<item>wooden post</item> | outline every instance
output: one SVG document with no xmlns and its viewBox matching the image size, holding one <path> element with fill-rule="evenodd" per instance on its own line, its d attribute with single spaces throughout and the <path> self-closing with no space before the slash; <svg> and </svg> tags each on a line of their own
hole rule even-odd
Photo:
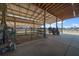
<svg viewBox="0 0 79 59">
<path fill-rule="evenodd" d="M 15 31 L 14 37 L 14 41 L 16 41 L 16 18 L 14 16 L 14 33 Z"/>
<path fill-rule="evenodd" d="M 2 13 L 2 18 L 1 23 L 3 27 L 3 44 L 5 44 L 6 34 L 6 27 L 7 27 L 5 18 L 6 18 L 7 6 L 6 4 L 2 3 L 0 5 L 0 9 Z"/>
<path fill-rule="evenodd" d="M 25 29 L 25 35 L 27 35 L 27 25 Z M 25 24 L 26 25 L 26 24 Z"/>
<path fill-rule="evenodd" d="M 62 19 L 61 26 L 61 34 L 63 34 L 63 21 Z"/>
<path fill-rule="evenodd" d="M 35 28 L 35 21 L 33 19 L 33 31 Z"/>
<path fill-rule="evenodd" d="M 56 28 L 58 28 L 57 17 L 56 19 Z"/>
<path fill-rule="evenodd" d="M 35 21 L 33 19 L 33 27 L 32 31 L 34 32 L 32 32 L 33 36 L 32 34 L 34 40 L 35 38 L 35 31 L 34 33 L 35 29 Z"/>
<path fill-rule="evenodd" d="M 50 26 L 51 28 L 51 23 Z"/>
<path fill-rule="evenodd" d="M 44 11 L 44 38 L 46 38 L 46 27 L 45 22 L 46 24 L 46 17 L 45 19 L 46 13 L 46 11 Z"/>
</svg>

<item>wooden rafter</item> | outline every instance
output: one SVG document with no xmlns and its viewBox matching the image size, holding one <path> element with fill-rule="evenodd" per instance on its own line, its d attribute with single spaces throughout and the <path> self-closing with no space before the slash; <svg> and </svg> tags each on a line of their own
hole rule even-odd
<svg viewBox="0 0 79 59">
<path fill-rule="evenodd" d="M 6 9 L 16 12 L 20 13 L 19 12 L 26 15 L 26 14 L 29 15 L 31 14 L 26 13 L 16 10 L 9 8 Z"/>
<path fill-rule="evenodd" d="M 47 3 L 46 7 L 45 5 L 44 8 L 45 9 L 47 10 L 47 9 L 51 4 L 52 3 Z"/>
<path fill-rule="evenodd" d="M 47 11 L 52 11 L 60 5 L 61 4 L 55 4 L 55 6 L 54 6 Z M 51 3 L 51 5 L 52 5 L 52 4 Z"/>
<path fill-rule="evenodd" d="M 39 7 L 44 8 L 45 4 L 41 3 L 41 6 Z"/>
<path fill-rule="evenodd" d="M 63 20 L 63 17 L 61 15 L 63 14 L 61 14 L 59 17 L 58 13 L 59 14 L 63 11 L 64 12 L 66 8 L 69 8 L 71 6 L 67 5 L 64 7 L 60 10 L 59 9 L 60 12 L 57 11 L 57 12 L 53 14 L 57 15 L 57 17 L 61 18 L 60 17 L 61 16 L 62 18 Z M 72 12 L 72 9 L 71 10 Z M 68 11 L 67 10 L 67 12 L 68 12 Z"/>
<path fill-rule="evenodd" d="M 40 14 L 40 13 L 32 10 L 24 7 L 20 5 L 16 4 L 12 4 L 17 6 L 25 9 L 36 13 L 39 14 Z"/>
<path fill-rule="evenodd" d="M 60 8 L 54 11 L 54 12 L 58 13 L 57 12 L 64 10 L 64 9 L 69 7 L 68 3 L 66 6 L 65 4 L 62 8 L 61 6 L 61 10 Z"/>
<path fill-rule="evenodd" d="M 57 11 L 61 8 L 63 8 L 64 4 L 60 4 L 62 5 L 58 5 L 60 6 L 55 8 L 52 10 L 52 12 Z"/>
<path fill-rule="evenodd" d="M 35 12 L 33 12 L 31 16 L 32 18 L 34 16 Z M 37 5 L 34 10 L 36 10 L 37 12 L 38 8 Z M 36 19 L 36 18 L 37 17 L 33 18 Z"/>
<path fill-rule="evenodd" d="M 48 11 L 48 9 L 53 8 L 51 7 L 56 5 L 52 3 L 52 6 L 50 3 L 50 6 L 46 8 L 46 11 Z"/>
<path fill-rule="evenodd" d="M 33 19 L 40 20 L 32 17 L 31 16 L 31 15 L 30 14 L 19 11 L 8 8 L 8 10 L 9 10 L 22 13 L 23 14 L 25 14 L 25 16 L 22 17 L 26 17 L 26 13 L 28 15 L 30 15 L 30 17 L 27 18 L 32 18 Z M 17 14 L 14 15 L 22 16 L 23 15 Z M 9 13 L 11 13 L 10 11 Z"/>
<path fill-rule="evenodd" d="M 30 20 L 26 20 L 25 22 L 25 19 L 15 17 L 16 18 L 16 22 L 26 23 L 31 24 L 32 24 L 32 21 Z M 6 21 L 10 21 L 14 22 L 14 17 L 13 16 L 7 16 L 6 19 Z M 37 22 L 35 23 L 39 25 L 41 23 Z M 0 18 L 1 20 L 1 16 L 0 14 Z"/>
<path fill-rule="evenodd" d="M 27 10 L 26 14 L 26 18 L 28 14 L 29 16 L 28 11 L 30 10 Z M 28 8 L 30 8 L 30 4 L 29 3 Z M 32 18 L 32 17 L 31 16 L 31 18 Z"/>
</svg>

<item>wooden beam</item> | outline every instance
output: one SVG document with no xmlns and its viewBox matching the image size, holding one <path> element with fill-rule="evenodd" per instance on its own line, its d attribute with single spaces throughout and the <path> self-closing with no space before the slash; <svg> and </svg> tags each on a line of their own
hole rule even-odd
<svg viewBox="0 0 79 59">
<path fill-rule="evenodd" d="M 43 3 L 46 5 L 42 8 L 45 9 L 50 6 L 51 3 Z"/>
<path fill-rule="evenodd" d="M 39 15 L 38 15 L 34 18 L 38 19 L 38 17 L 42 14 L 43 10 L 42 10 Z"/>
<path fill-rule="evenodd" d="M 20 21 L 20 18 L 18 21 L 16 18 L 16 22 L 25 23 L 32 24 L 32 22 L 31 21 L 27 22 L 29 21 Z M 10 21 L 14 22 L 14 19 L 11 19 L 12 17 L 10 19 L 6 19 L 6 21 Z M 40 25 L 40 23 L 35 23 L 35 25 Z M 22 19 L 21 18 L 21 20 L 22 20 Z"/>
<path fill-rule="evenodd" d="M 69 7 L 69 5 L 67 3 L 65 6 L 60 9 L 58 9 L 58 11 L 57 10 L 53 12 L 55 12 L 58 13 L 59 11 L 61 11 L 59 12 L 64 11 L 64 9 Z"/>
<path fill-rule="evenodd" d="M 61 11 L 64 11 L 64 9 L 69 7 L 69 4 L 68 4 L 61 9 L 57 11 L 56 12 L 54 11 L 53 13 L 52 11 L 48 11 L 50 14 L 53 14 L 55 16 L 61 19 L 64 19 L 60 17 L 57 15 L 59 13 L 61 14 Z M 63 14 L 62 14 L 63 15 Z M 61 15 L 60 16 L 61 16 Z"/>
<path fill-rule="evenodd" d="M 48 11 L 48 9 L 49 9 L 53 6 L 55 6 L 55 3 L 51 3 L 53 4 L 50 4 L 50 6 L 46 8 L 46 11 Z"/>
<path fill-rule="evenodd" d="M 40 14 L 39 14 L 34 18 L 38 19 L 38 17 L 45 11 L 41 10 Z M 40 4 L 33 4 L 36 6 L 40 9 L 39 7 L 43 7 L 41 5 L 43 4 L 38 3 Z"/>
<path fill-rule="evenodd" d="M 43 17 L 43 13 L 42 15 L 43 11 L 42 10 L 42 13 L 37 17 L 37 19 L 41 19 Z M 39 16 L 40 16 L 40 17 L 39 18 Z"/>
<path fill-rule="evenodd" d="M 29 10 L 27 10 L 26 15 L 28 15 Z M 28 4 L 28 8 L 30 8 L 30 4 Z"/>
<path fill-rule="evenodd" d="M 52 9 L 49 11 L 53 11 L 51 12 L 57 11 L 62 8 L 64 4 L 62 4 L 60 5 L 52 10 Z"/>
<path fill-rule="evenodd" d="M 12 4 L 14 5 L 27 10 L 34 12 L 38 14 L 40 14 L 40 13 L 29 9 L 17 4 Z"/>
<path fill-rule="evenodd" d="M 40 13 L 37 12 L 24 7 L 20 5 L 14 4 L 12 4 L 17 6 L 25 9 L 36 13 L 39 15 Z M 32 18 L 33 19 L 39 20 L 40 19 Z"/>
<path fill-rule="evenodd" d="M 51 7 L 48 11 L 52 11 L 60 5 L 60 3 L 56 3 L 55 5 Z"/>
<path fill-rule="evenodd" d="M 41 3 L 40 8 L 43 8 L 45 5 L 45 3 Z"/>
<path fill-rule="evenodd" d="M 26 19 L 18 18 L 13 16 L 8 16 L 8 15 L 6 15 L 6 20 L 13 21 L 14 19 L 15 18 L 19 20 L 15 20 L 19 22 L 25 22 L 25 23 L 29 23 L 30 22 L 31 24 L 33 21 L 32 20 L 26 20 Z M 36 22 L 36 24 L 41 24 L 40 22 Z M 12 18 L 13 20 L 11 20 L 11 18 Z M 14 13 L 13 15 L 15 15 Z M 22 21 L 20 21 L 21 19 Z M 0 18 L 2 18 L 0 17 Z M 12 17 L 10 18 L 10 17 Z M 11 13 L 12 14 L 12 13 Z M 0 15 L 1 16 L 1 15 Z M 9 17 L 9 18 L 8 17 Z M 10 18 L 10 19 L 9 18 Z M 29 21 L 29 22 L 28 21 Z"/>
<path fill-rule="evenodd" d="M 37 19 L 36 18 L 31 17 L 31 15 L 27 13 L 24 13 L 25 12 L 17 11 L 17 10 L 14 10 L 9 8 L 8 9 L 12 11 L 14 11 L 19 13 L 19 12 L 23 14 L 25 14 L 25 17 L 26 17 L 26 15 L 29 15 L 30 17 L 27 18 Z M 20 14 L 19 15 L 20 15 Z M 38 19 L 37 20 L 38 20 Z"/>
<path fill-rule="evenodd" d="M 33 10 L 38 10 L 39 9 L 36 5 L 35 7 L 37 7 Z M 30 16 L 33 17 L 35 13 L 36 12 L 32 12 L 34 13 Z M 36 17 L 35 18 L 36 20 Z"/>
<path fill-rule="evenodd" d="M 45 15 L 40 15 L 42 16 L 37 19 L 43 19 L 41 18 Z M 45 17 L 48 18 L 51 16 L 49 15 L 47 16 Z"/>
<path fill-rule="evenodd" d="M 13 14 L 24 17 L 26 17 L 26 15 L 24 16 L 20 14 L 17 14 L 10 12 L 7 13 Z M 34 19 L 36 18 L 27 17 L 29 18 L 37 20 L 40 20 L 38 19 Z M 14 11 L 19 12 L 19 11 L 11 9 L 11 11 Z M 24 14 L 26 14 L 25 12 Z M 10 9 L 10 8 L 9 7 L 9 9 Z M 20 11 L 20 13 L 21 13 L 21 12 Z"/>
</svg>

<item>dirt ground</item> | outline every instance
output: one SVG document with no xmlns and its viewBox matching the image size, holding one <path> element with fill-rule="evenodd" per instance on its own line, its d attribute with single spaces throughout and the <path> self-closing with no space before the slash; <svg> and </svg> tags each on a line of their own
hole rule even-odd
<svg viewBox="0 0 79 59">
<path fill-rule="evenodd" d="M 17 45 L 17 49 L 12 53 L 12 52 L 5 55 L 12 56 L 68 56 L 66 55 L 71 56 L 79 56 L 79 36 L 77 35 L 64 34 L 59 36 L 51 35 L 47 35 L 47 38 L 40 38 L 42 39 L 39 38 L 38 40 L 34 40 L 20 44 Z"/>
</svg>

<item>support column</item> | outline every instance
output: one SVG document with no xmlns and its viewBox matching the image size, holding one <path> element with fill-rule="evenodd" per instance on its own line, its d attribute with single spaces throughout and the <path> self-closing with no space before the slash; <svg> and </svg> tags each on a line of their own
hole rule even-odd
<svg viewBox="0 0 79 59">
<path fill-rule="evenodd" d="M 33 31 L 35 28 L 35 21 L 33 19 Z"/>
<path fill-rule="evenodd" d="M 61 34 L 63 34 L 63 21 L 62 19 L 61 26 Z"/>
<path fill-rule="evenodd" d="M 16 42 L 16 19 L 14 14 L 13 12 L 14 24 L 14 42 Z"/>
<path fill-rule="evenodd" d="M 35 21 L 33 19 L 33 30 L 32 28 L 33 32 L 32 33 L 33 39 L 37 39 L 35 37 Z"/>
<path fill-rule="evenodd" d="M 3 44 L 5 44 L 6 34 L 6 27 L 7 27 L 5 18 L 6 18 L 7 6 L 7 5 L 3 3 L 3 5 L 1 2 L 0 6 L 0 10 L 2 13 L 2 17 L 1 24 L 3 27 L 3 38 L 2 36 L 3 40 Z"/>
<path fill-rule="evenodd" d="M 46 24 L 46 17 L 45 19 L 46 13 L 46 11 L 44 11 L 44 38 L 46 38 L 46 27 L 45 22 Z"/>
<path fill-rule="evenodd" d="M 56 28 L 58 28 L 57 17 L 56 19 Z"/>
<path fill-rule="evenodd" d="M 27 25 L 25 29 L 25 35 L 27 35 Z M 25 24 L 26 25 L 26 24 Z"/>
<path fill-rule="evenodd" d="M 16 18 L 14 16 L 14 33 L 15 31 L 14 37 L 14 41 L 16 41 Z"/>
<path fill-rule="evenodd" d="M 50 26 L 51 28 L 51 23 Z"/>
</svg>

